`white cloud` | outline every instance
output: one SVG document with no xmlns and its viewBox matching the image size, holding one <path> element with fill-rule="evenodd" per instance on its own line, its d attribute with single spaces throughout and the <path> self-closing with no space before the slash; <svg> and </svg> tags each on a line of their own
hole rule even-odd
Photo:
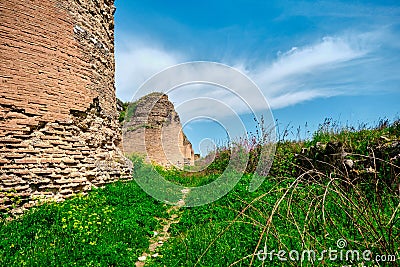
<svg viewBox="0 0 400 267">
<path fill-rule="evenodd" d="M 274 62 L 271 66 L 267 66 L 257 73 L 255 77 L 259 82 L 268 84 L 281 81 L 289 76 L 293 77 L 300 74 L 311 73 L 321 68 L 326 68 L 338 63 L 345 62 L 358 58 L 366 54 L 367 51 L 361 48 L 356 47 L 347 41 L 340 38 L 324 37 L 322 41 L 311 46 L 300 48 L 295 47 L 280 56 L 278 60 Z"/>
<path fill-rule="evenodd" d="M 124 41 L 124 48 L 120 50 L 116 49 L 115 58 L 116 56 L 116 80 L 117 96 L 124 101 L 130 101 L 141 84 L 153 75 L 162 70 L 173 65 L 177 64 L 183 60 L 183 57 L 177 53 L 173 53 L 166 51 L 160 46 L 155 43 L 146 43 L 141 40 L 127 37 Z"/>
<path fill-rule="evenodd" d="M 275 61 L 271 62 L 264 62 L 250 68 L 245 61 L 239 62 L 235 67 L 249 77 L 257 84 L 273 109 L 282 108 L 316 98 L 333 96 L 348 93 L 348 88 L 361 77 L 354 74 L 356 68 L 372 58 L 368 58 L 371 51 L 376 48 L 377 34 L 371 33 L 353 34 L 336 37 L 327 36 L 310 45 L 301 47 L 294 47 L 288 51 L 279 53 Z M 126 101 L 130 100 L 139 86 L 147 79 L 156 73 L 166 68 L 190 59 L 190 55 L 167 51 L 159 45 L 134 39 L 126 45 L 125 49 L 116 52 L 117 68 L 117 96 Z M 239 113 L 247 112 L 248 110 L 241 99 L 225 89 L 213 86 L 193 85 L 189 88 L 178 89 L 169 94 L 172 101 L 178 105 L 188 100 L 203 97 L 209 97 L 221 101 Z M 238 94 L 246 97 L 246 102 L 251 103 L 251 107 L 259 111 L 266 108 L 265 103 L 259 100 L 261 95 L 248 93 L 250 89 L 246 87 L 243 79 L 235 76 L 227 77 L 213 69 L 200 67 L 189 71 L 173 74 L 184 80 L 191 81 L 197 77 L 209 77 L 225 85 L 235 87 Z M 199 106 L 198 104 L 186 106 L 185 112 L 190 112 L 191 108 L 196 115 L 199 110 L 210 108 L 217 110 L 216 107 Z M 149 85 L 149 90 L 163 90 L 168 89 L 169 84 L 156 82 Z M 199 105 L 206 105 L 204 101 Z M 169 79 L 160 79 L 164 81 Z"/>
<path fill-rule="evenodd" d="M 343 93 L 335 84 L 339 81 L 328 79 L 321 83 L 321 77 L 340 71 L 350 65 L 354 64 L 354 61 L 361 59 L 369 53 L 368 44 L 363 39 L 364 35 L 360 35 L 349 38 L 339 37 L 324 37 L 320 42 L 304 47 L 294 47 L 290 50 L 283 53 L 279 53 L 278 58 L 274 62 L 261 65 L 246 74 L 253 78 L 269 101 L 272 108 L 280 108 L 298 103 L 319 97 L 326 97 Z"/>
<path fill-rule="evenodd" d="M 276 109 L 292 105 L 317 98 L 320 97 L 324 97 L 333 96 L 325 93 L 317 90 L 306 90 L 308 91 L 303 91 L 287 93 L 278 96 L 273 98 L 270 102 L 271 106 Z"/>
</svg>

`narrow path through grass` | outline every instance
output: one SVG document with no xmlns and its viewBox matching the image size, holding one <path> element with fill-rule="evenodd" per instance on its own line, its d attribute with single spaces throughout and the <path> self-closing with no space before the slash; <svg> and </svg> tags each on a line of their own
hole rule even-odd
<svg viewBox="0 0 400 267">
<path fill-rule="evenodd" d="M 161 232 L 154 231 L 154 235 L 149 241 L 150 243 L 148 249 L 142 253 L 138 260 L 135 264 L 136 267 L 141 267 L 145 266 L 146 260 L 150 257 L 156 258 L 163 255 L 157 254 L 157 249 L 163 245 L 170 237 L 169 230 L 172 224 L 176 224 L 179 223 L 182 214 L 181 207 L 185 206 L 185 200 L 190 191 L 189 187 L 181 191 L 183 195 L 176 205 L 171 206 L 167 211 L 167 214 L 169 214 L 169 218 L 159 218 L 155 217 L 158 221 L 161 226 Z"/>
<path fill-rule="evenodd" d="M 399 266 L 400 254 L 399 178 L 400 164 L 400 123 L 395 127 L 369 131 L 320 134 L 308 143 L 284 142 L 278 144 L 273 165 L 269 175 L 257 191 L 248 192 L 252 173 L 246 173 L 231 192 L 214 202 L 203 206 L 183 208 L 191 190 L 185 189 L 174 199 L 176 206 L 168 206 L 146 194 L 135 181 L 108 185 L 104 188 L 93 190 L 86 196 L 78 196 L 61 203 L 45 204 L 30 211 L 23 216 L 10 222 L 0 219 L 0 266 L 135 266 L 187 266 L 330 266 L 363 264 L 367 266 Z M 338 240 L 345 241 L 345 250 L 371 251 L 373 257 L 377 255 L 394 256 L 396 260 L 382 264 L 378 261 L 346 260 L 301 261 L 289 260 L 282 263 L 276 255 L 277 251 L 298 251 L 311 250 L 319 253 L 325 250 L 338 248 Z M 169 181 L 186 186 L 199 186 L 213 179 L 218 173 L 191 176 L 174 170 L 163 170 Z M 151 177 L 150 167 L 134 160 L 135 177 Z M 256 254 L 265 248 L 276 253 L 262 261 Z M 344 158 L 337 158 L 335 147 L 342 149 Z M 344 164 L 342 160 L 352 161 L 352 166 Z M 216 162 L 214 171 L 224 164 Z M 144 263 L 137 260 L 142 256 L 146 256 Z M 221 152 L 228 155 L 230 151 Z"/>
</svg>

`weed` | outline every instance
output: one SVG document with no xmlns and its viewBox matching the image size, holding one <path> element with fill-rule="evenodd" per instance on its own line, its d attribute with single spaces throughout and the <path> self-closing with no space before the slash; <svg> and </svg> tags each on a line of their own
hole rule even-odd
<svg viewBox="0 0 400 267">
<path fill-rule="evenodd" d="M 269 143 L 262 139 L 239 140 L 229 145 L 218 148 L 214 155 L 210 156 L 207 168 L 196 173 L 190 170 L 166 169 L 155 166 L 155 170 L 169 181 L 186 186 L 198 186 L 209 183 L 225 171 L 233 153 L 239 159 L 250 158 L 242 178 L 231 192 L 214 203 L 198 207 L 182 208 L 180 221 L 170 227 L 170 239 L 158 249 L 159 257 L 146 259 L 147 266 L 299 266 L 378 265 L 399 266 L 398 261 L 382 263 L 375 260 L 376 255 L 393 255 L 399 260 L 400 238 L 399 144 L 400 122 L 381 123 L 376 127 L 354 129 L 341 127 L 327 120 L 311 139 L 299 142 L 281 140 L 277 145 L 274 161 L 268 177 L 256 192 L 249 192 L 248 188 L 258 161 L 260 148 Z M 167 218 L 166 206 L 145 194 L 133 180 L 126 183 L 117 183 L 91 192 L 86 196 L 79 196 L 61 203 L 46 203 L 30 211 L 22 217 L 10 222 L 0 221 L 0 266 L 46 265 L 77 265 L 90 266 L 119 265 L 132 266 L 148 247 L 153 231 L 161 227 L 156 218 Z M 278 251 L 321 251 L 338 248 L 337 240 L 345 241 L 345 250 L 372 251 L 372 262 L 363 262 L 359 260 L 334 259 L 327 258 L 301 261 L 295 260 L 279 261 Z M 134 176 L 152 179 L 153 167 L 145 164 L 142 157 L 132 155 L 131 159 L 134 165 Z M 265 249 L 276 251 L 262 261 L 256 256 Z"/>
</svg>

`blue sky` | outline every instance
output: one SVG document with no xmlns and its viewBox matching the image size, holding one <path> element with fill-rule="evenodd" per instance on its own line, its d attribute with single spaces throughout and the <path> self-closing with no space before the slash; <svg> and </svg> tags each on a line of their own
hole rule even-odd
<svg viewBox="0 0 400 267">
<path fill-rule="evenodd" d="M 400 114 L 400 1 L 392 1 L 228 1 L 128 1 L 116 0 L 115 28 L 116 78 L 117 96 L 124 101 L 131 100 L 139 86 L 152 75 L 172 65 L 190 61 L 211 61 L 223 63 L 236 68 L 252 79 L 264 94 L 281 129 L 290 124 L 294 129 L 300 126 L 302 131 L 313 130 L 328 117 L 346 124 L 357 125 L 364 122 L 373 124 L 381 118 L 396 119 Z M 185 126 L 185 132 L 194 145 L 195 151 L 199 152 L 198 144 L 205 138 L 223 139 L 226 134 L 216 122 L 200 120 L 189 123 Z M 198 97 L 197 91 L 188 89 L 170 96 L 181 116 L 190 116 L 190 111 L 179 108 L 179 104 L 186 99 Z M 227 96 L 214 90 L 216 97 L 223 101 Z M 250 120 L 245 120 L 245 124 L 252 128 Z"/>
</svg>

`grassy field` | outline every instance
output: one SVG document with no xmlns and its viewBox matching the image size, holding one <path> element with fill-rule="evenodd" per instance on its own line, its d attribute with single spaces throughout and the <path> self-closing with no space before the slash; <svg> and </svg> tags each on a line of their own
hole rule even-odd
<svg viewBox="0 0 400 267">
<path fill-rule="evenodd" d="M 169 229 L 170 239 L 157 249 L 158 257 L 147 257 L 145 266 L 342 266 L 400 266 L 399 156 L 400 123 L 382 124 L 372 129 L 353 129 L 333 127 L 328 120 L 310 140 L 301 142 L 280 141 L 277 146 L 274 163 L 267 178 L 258 190 L 250 193 L 248 189 L 254 167 L 249 165 L 242 178 L 232 191 L 214 203 L 198 207 L 179 208 L 179 222 L 172 224 Z M 161 219 L 168 220 L 168 206 L 149 197 L 136 183 L 136 181 L 108 185 L 104 188 L 94 190 L 86 196 L 78 196 L 61 203 L 45 204 L 30 211 L 20 218 L 10 222 L 0 221 L 0 266 L 134 266 L 140 255 L 148 250 L 154 231 L 161 231 Z M 229 148 L 220 148 L 217 153 L 216 161 L 202 172 L 193 174 L 184 171 L 156 169 L 168 180 L 187 186 L 198 186 L 216 179 L 225 166 L 230 154 Z M 135 176 L 148 175 L 150 167 L 133 157 L 135 164 Z M 248 153 L 257 153 L 257 143 Z"/>
</svg>

